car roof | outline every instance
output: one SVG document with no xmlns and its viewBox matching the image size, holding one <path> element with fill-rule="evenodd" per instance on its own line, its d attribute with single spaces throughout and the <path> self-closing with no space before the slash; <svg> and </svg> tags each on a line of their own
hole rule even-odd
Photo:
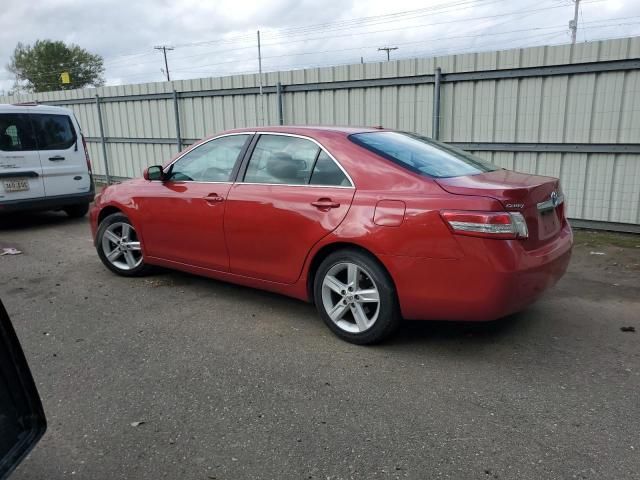
<svg viewBox="0 0 640 480">
<path fill-rule="evenodd" d="M 282 126 L 268 126 L 233 129 L 223 133 L 261 132 L 285 133 L 314 136 L 312 135 L 335 134 L 341 134 L 345 136 L 357 133 L 374 132 L 384 130 L 382 127 L 361 127 L 339 126 L 319 126 L 297 125 L 284 125 Z"/>
<path fill-rule="evenodd" d="M 29 103 L 4 104 L 0 104 L 0 113 L 42 113 L 61 114 L 72 115 L 72 111 L 70 109 L 62 107 L 49 105 L 45 105 L 28 102 Z"/>
</svg>

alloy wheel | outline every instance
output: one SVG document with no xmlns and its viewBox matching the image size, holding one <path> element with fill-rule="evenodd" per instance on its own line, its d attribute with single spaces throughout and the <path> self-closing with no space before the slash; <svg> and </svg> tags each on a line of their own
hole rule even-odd
<svg viewBox="0 0 640 480">
<path fill-rule="evenodd" d="M 371 274 L 364 268 L 354 263 L 348 262 L 341 262 L 331 267 L 324 277 L 322 285 L 322 300 L 324 309 L 333 322 L 341 329 L 350 333 L 360 333 L 366 331 L 374 325 L 380 312 L 380 295 L 376 284 Z"/>
<path fill-rule="evenodd" d="M 131 270 L 138 267 L 143 261 L 140 242 L 133 226 L 125 222 L 117 222 L 110 225 L 105 230 L 101 240 L 103 252 L 106 258 L 112 265 L 121 270 Z"/>
</svg>

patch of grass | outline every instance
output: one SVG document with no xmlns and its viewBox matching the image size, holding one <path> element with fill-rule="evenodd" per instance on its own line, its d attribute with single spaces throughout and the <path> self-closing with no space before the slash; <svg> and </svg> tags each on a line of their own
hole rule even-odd
<svg viewBox="0 0 640 480">
<path fill-rule="evenodd" d="M 576 245 L 583 245 L 592 247 L 607 246 L 614 246 L 626 248 L 638 248 L 640 251 L 640 235 L 623 233 L 598 231 L 578 229 L 574 229 L 574 237 Z"/>
</svg>

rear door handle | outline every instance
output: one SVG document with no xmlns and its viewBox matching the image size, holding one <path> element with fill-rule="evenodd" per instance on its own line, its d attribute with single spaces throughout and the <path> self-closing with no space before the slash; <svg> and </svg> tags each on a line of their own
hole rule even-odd
<svg viewBox="0 0 640 480">
<path fill-rule="evenodd" d="M 319 209 L 329 209 L 336 208 L 340 207 L 340 203 L 334 202 L 329 198 L 321 198 L 316 201 L 312 202 L 311 201 L 311 205 Z"/>
<path fill-rule="evenodd" d="M 54 157 L 49 157 L 49 160 L 52 161 L 61 161 L 65 160 L 65 157 L 61 156 L 52 156 Z"/>
<path fill-rule="evenodd" d="M 225 199 L 216 193 L 212 193 L 203 198 L 205 199 L 204 200 L 210 203 L 222 202 Z"/>
</svg>

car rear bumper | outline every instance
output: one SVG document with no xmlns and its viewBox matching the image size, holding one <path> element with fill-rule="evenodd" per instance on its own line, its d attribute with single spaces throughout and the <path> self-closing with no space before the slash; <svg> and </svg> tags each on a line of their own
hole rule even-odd
<svg viewBox="0 0 640 480">
<path fill-rule="evenodd" d="M 0 202 L 0 213 L 9 213 L 25 211 L 32 211 L 55 210 L 70 206 L 88 203 L 93 201 L 95 194 L 93 184 L 89 191 L 83 193 L 45 197 L 30 199 L 14 200 L 4 201 Z"/>
<path fill-rule="evenodd" d="M 380 256 L 395 281 L 403 317 L 410 319 L 450 320 L 465 321 L 487 321 L 497 319 L 524 309 L 561 278 L 567 269 L 570 259 L 573 240 L 571 229 L 567 222 L 556 239 L 536 250 L 526 251 L 518 241 L 506 241 L 461 237 L 457 238 L 465 254 L 461 259 L 438 259 L 384 256 Z"/>
</svg>

